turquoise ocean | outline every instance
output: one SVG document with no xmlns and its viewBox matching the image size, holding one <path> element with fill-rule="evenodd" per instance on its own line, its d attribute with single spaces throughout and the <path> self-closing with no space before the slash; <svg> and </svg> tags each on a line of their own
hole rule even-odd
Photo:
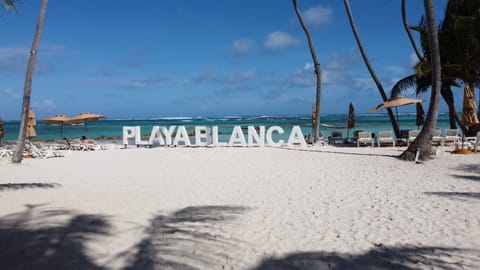
<svg viewBox="0 0 480 270">
<path fill-rule="evenodd" d="M 122 126 L 140 126 L 142 134 L 149 135 L 153 126 L 185 126 L 188 131 L 193 130 L 195 126 L 218 126 L 219 132 L 219 140 L 223 142 L 227 142 L 234 126 L 265 126 L 267 130 L 270 126 L 280 126 L 285 130 L 285 134 L 275 134 L 274 138 L 287 140 L 292 127 L 296 125 L 300 126 L 304 135 L 312 134 L 311 121 L 310 115 L 301 115 L 299 116 L 236 116 L 214 117 L 176 117 L 141 119 L 111 119 L 107 118 L 95 121 L 87 122 L 87 128 L 83 124 L 77 125 L 65 125 L 63 128 L 63 134 L 60 136 L 61 126 L 57 125 L 47 124 L 38 119 L 35 128 L 37 135 L 33 140 L 51 140 L 65 138 L 80 138 L 85 135 L 90 138 L 110 140 L 118 140 L 122 138 Z M 387 114 L 361 114 L 355 116 L 355 126 L 352 130 L 321 127 L 323 133 L 326 137 L 334 130 L 340 130 L 344 137 L 352 137 L 355 130 L 372 131 L 378 136 L 378 131 L 393 131 L 389 118 Z M 322 115 L 319 122 L 323 125 L 343 127 L 347 125 L 348 114 L 340 115 Z M 15 141 L 18 137 L 19 121 L 4 121 L 4 133 L 3 141 Z M 414 112 L 413 114 L 398 114 L 400 129 L 405 130 L 417 129 L 419 128 L 416 124 L 416 116 Z M 436 127 L 443 130 L 449 127 L 448 114 L 440 113 Z"/>
</svg>

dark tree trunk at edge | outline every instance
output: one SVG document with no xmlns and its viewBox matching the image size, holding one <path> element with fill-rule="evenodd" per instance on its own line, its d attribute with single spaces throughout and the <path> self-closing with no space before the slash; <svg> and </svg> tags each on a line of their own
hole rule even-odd
<svg viewBox="0 0 480 270">
<path fill-rule="evenodd" d="M 296 0 L 292 0 L 295 11 L 299 21 L 307 37 L 308 42 L 313 62 L 314 62 L 314 70 L 316 78 L 317 83 L 316 84 L 316 96 L 314 117 L 315 117 L 314 129 L 313 134 L 314 142 L 318 141 L 320 137 L 320 118 L 321 90 L 322 92 L 321 85 L 321 69 L 315 52 L 315 48 L 311 36 L 310 32 L 304 22 L 299 11 Z"/>
<path fill-rule="evenodd" d="M 383 101 L 385 101 L 388 99 L 384 89 L 376 75 L 372 67 L 361 42 L 353 17 L 348 0 L 344 0 L 344 4 L 347 12 L 351 27 L 361 54 L 369 72 L 375 83 L 382 97 Z M 397 122 L 391 108 L 386 108 L 394 131 L 397 138 L 400 138 L 400 130 Z"/>
<path fill-rule="evenodd" d="M 17 142 L 17 146 L 15 150 L 14 154 L 12 158 L 12 163 L 21 163 L 23 156 L 23 152 L 25 148 L 26 130 L 27 130 L 28 112 L 30 107 L 30 103 L 32 86 L 32 80 L 36 59 L 37 54 L 42 33 L 44 21 L 48 0 L 42 0 L 42 4 L 40 9 L 40 13 L 38 18 L 37 25 L 29 57 L 24 87 L 24 91 L 22 105 L 20 127 L 19 134 Z"/>
<path fill-rule="evenodd" d="M 430 156 L 432 137 L 433 131 L 436 127 L 438 116 L 439 104 L 441 88 L 441 66 L 439 45 L 438 36 L 434 11 L 434 6 L 432 0 L 424 0 L 425 12 L 428 25 L 428 38 L 430 46 L 430 54 L 432 57 L 432 88 L 429 107 L 424 125 L 418 136 L 415 140 L 400 156 L 401 159 L 413 161 L 416 158 L 417 150 L 419 154 L 418 159 L 422 161 L 428 160 Z"/>
</svg>

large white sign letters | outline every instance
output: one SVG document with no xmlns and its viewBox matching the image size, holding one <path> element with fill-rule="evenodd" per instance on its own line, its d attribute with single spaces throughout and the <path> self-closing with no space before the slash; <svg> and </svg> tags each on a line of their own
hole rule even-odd
<svg viewBox="0 0 480 270">
<path fill-rule="evenodd" d="M 156 144 L 162 146 L 175 146 L 179 145 L 190 146 L 240 146 L 244 147 L 249 146 L 273 146 L 296 145 L 307 146 L 302 132 L 299 126 L 293 126 L 287 141 L 281 140 L 274 140 L 274 133 L 280 135 L 285 133 L 284 129 L 279 126 L 272 126 L 267 129 L 263 126 L 255 127 L 250 125 L 246 129 L 246 134 L 244 133 L 245 129 L 240 126 L 234 126 L 229 138 L 228 142 L 219 142 L 218 126 L 206 127 L 208 126 L 195 126 L 194 136 L 190 137 L 185 126 L 153 126 L 148 140 L 142 140 L 141 130 L 141 126 L 123 126 L 123 144 L 127 147 L 133 140 L 133 144 L 139 146 L 151 146 Z M 193 137 L 193 143 L 191 140 Z"/>
</svg>

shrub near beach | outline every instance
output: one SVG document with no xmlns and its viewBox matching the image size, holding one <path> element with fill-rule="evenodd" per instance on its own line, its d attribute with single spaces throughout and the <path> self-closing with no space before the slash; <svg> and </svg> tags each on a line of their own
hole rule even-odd
<svg viewBox="0 0 480 270">
<path fill-rule="evenodd" d="M 234 126 L 228 142 L 220 142 L 218 134 L 218 126 L 195 126 L 194 145 L 197 146 L 262 146 L 281 146 L 285 145 L 285 140 L 279 140 L 276 141 L 272 138 L 274 133 L 282 134 L 285 132 L 283 128 L 278 126 L 272 126 L 267 129 L 263 126 L 256 127 L 252 126 L 246 127 L 247 133 L 245 137 L 244 129 L 240 126 Z M 162 146 L 175 146 L 179 145 L 192 146 L 191 140 L 185 126 L 168 126 L 153 126 L 149 140 L 142 140 L 141 135 L 141 126 L 123 126 L 123 145 L 128 146 L 131 138 L 137 146 L 143 145 L 150 146 L 156 143 Z M 293 126 L 286 144 L 291 145 L 298 144 L 302 146 L 306 146 L 303 134 L 299 126 Z"/>
</svg>

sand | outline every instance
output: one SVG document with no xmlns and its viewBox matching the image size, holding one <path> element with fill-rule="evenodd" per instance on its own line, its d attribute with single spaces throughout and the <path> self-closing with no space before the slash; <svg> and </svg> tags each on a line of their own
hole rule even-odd
<svg viewBox="0 0 480 270">
<path fill-rule="evenodd" d="M 137 148 L 76 152 L 65 158 L 26 159 L 19 165 L 12 165 L 5 158 L 0 160 L 0 269 L 315 269 L 480 269 L 480 155 L 451 155 L 448 148 L 440 148 L 435 158 L 421 165 L 393 158 L 404 148 L 391 148 L 314 146 L 305 148 L 239 147 L 195 148 Z"/>
</svg>

